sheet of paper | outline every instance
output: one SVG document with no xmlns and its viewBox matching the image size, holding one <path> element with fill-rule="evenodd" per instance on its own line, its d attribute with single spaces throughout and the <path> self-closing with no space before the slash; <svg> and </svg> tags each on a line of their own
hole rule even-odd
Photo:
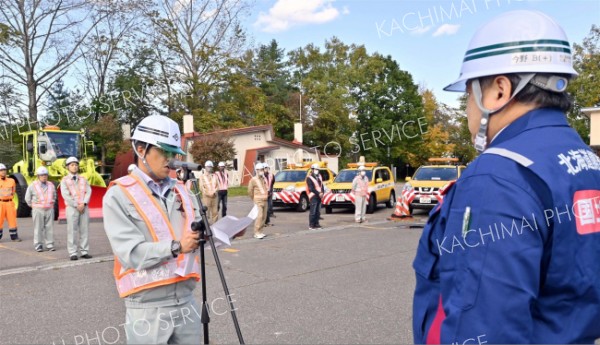
<svg viewBox="0 0 600 345">
<path fill-rule="evenodd" d="M 233 216 L 228 215 L 228 216 L 222 218 L 210 227 L 211 228 L 215 242 L 215 248 L 223 245 L 230 246 L 231 244 L 230 240 L 237 234 L 245 229 L 257 218 L 258 212 L 257 206 L 255 205 L 247 216 L 239 219 Z"/>
</svg>

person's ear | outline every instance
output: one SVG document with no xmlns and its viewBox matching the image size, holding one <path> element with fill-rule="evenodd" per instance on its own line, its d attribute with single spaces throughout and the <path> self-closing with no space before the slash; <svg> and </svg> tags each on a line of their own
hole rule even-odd
<svg viewBox="0 0 600 345">
<path fill-rule="evenodd" d="M 505 76 L 501 75 L 494 78 L 493 82 L 483 91 L 484 96 L 483 99 L 484 106 L 488 109 L 494 110 L 506 105 L 509 101 L 511 97 L 512 91 L 512 85 L 509 79 Z"/>
</svg>

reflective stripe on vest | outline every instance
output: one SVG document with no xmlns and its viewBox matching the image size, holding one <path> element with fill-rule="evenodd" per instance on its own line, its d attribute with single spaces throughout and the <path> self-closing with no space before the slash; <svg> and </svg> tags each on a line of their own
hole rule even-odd
<svg viewBox="0 0 600 345">
<path fill-rule="evenodd" d="M 190 279 L 200 280 L 200 272 L 197 256 L 189 254 L 181 254 L 176 258 L 171 258 L 163 264 L 150 268 L 138 271 L 131 269 L 125 271 L 115 256 L 113 272 L 119 294 L 122 298 L 141 291 L 161 286 L 172 284 Z M 129 200 L 133 204 L 145 223 L 152 237 L 155 242 L 172 241 L 176 239 L 172 226 L 165 213 L 146 184 L 132 174 L 123 177 L 111 183 L 119 186 Z M 191 224 L 195 218 L 191 198 L 181 182 L 175 186 L 175 192 L 181 197 L 185 218 L 183 231 L 191 231 Z"/>
<path fill-rule="evenodd" d="M 311 175 L 309 175 L 308 178 L 311 179 L 317 192 L 321 193 L 322 191 L 321 187 L 319 184 L 317 179 L 316 179 Z M 310 189 L 307 184 L 306 188 L 309 192 L 308 197 L 309 195 L 309 201 L 313 196 L 317 195 L 316 194 L 310 191 Z M 319 181 L 321 181 L 322 183 L 321 175 L 319 175 Z"/>
<path fill-rule="evenodd" d="M 46 191 L 44 191 L 42 187 L 42 183 L 38 180 L 34 181 L 32 185 L 34 189 L 36 194 L 34 199 L 38 199 L 34 202 L 32 202 L 32 207 L 37 208 L 48 209 L 53 208 L 55 197 L 54 199 L 55 188 L 53 184 L 49 182 L 46 183 Z"/>
<path fill-rule="evenodd" d="M 227 172 L 219 172 L 216 174 L 217 176 L 219 186 L 219 190 L 227 190 L 228 188 L 228 176 Z"/>
<path fill-rule="evenodd" d="M 78 176 L 77 181 L 77 188 L 75 188 L 75 182 L 74 184 L 71 174 L 63 178 L 66 179 L 66 184 L 69 191 L 71 195 L 79 204 L 83 204 L 85 199 L 86 187 L 86 179 L 82 176 Z"/>
</svg>

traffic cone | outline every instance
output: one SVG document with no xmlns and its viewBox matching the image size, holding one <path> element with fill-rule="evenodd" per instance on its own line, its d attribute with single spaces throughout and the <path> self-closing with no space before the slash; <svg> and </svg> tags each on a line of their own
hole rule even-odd
<svg viewBox="0 0 600 345">
<path fill-rule="evenodd" d="M 402 193 L 400 197 L 397 200 L 394 212 L 391 216 L 390 220 L 405 220 L 412 219 L 412 217 L 409 210 L 408 204 L 407 197 L 406 193 Z"/>
</svg>

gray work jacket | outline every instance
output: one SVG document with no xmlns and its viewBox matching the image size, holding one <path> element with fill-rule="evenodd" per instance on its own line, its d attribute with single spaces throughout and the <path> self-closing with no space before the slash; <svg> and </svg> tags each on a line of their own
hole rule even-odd
<svg viewBox="0 0 600 345">
<path fill-rule="evenodd" d="M 119 186 L 111 186 L 103 198 L 104 227 L 114 253 L 124 269 L 132 269 L 136 270 L 147 269 L 164 262 L 172 258 L 171 241 L 154 242 L 150 233 L 145 223 L 133 204 L 125 195 Z M 129 308 L 148 308 L 180 305 L 189 302 L 193 297 L 192 293 L 197 283 L 193 278 L 188 280 L 168 285 L 156 287 L 133 294 L 125 298 L 125 305 Z M 184 213 L 180 209 L 181 201 L 177 200 L 173 186 L 164 197 L 159 197 L 153 191 L 153 196 L 166 214 L 173 227 L 177 239 L 181 238 L 182 228 L 185 223 Z M 143 173 L 138 169 L 131 173 L 136 174 L 143 181 Z M 195 207 L 195 218 L 199 219 L 200 215 Z"/>
</svg>

